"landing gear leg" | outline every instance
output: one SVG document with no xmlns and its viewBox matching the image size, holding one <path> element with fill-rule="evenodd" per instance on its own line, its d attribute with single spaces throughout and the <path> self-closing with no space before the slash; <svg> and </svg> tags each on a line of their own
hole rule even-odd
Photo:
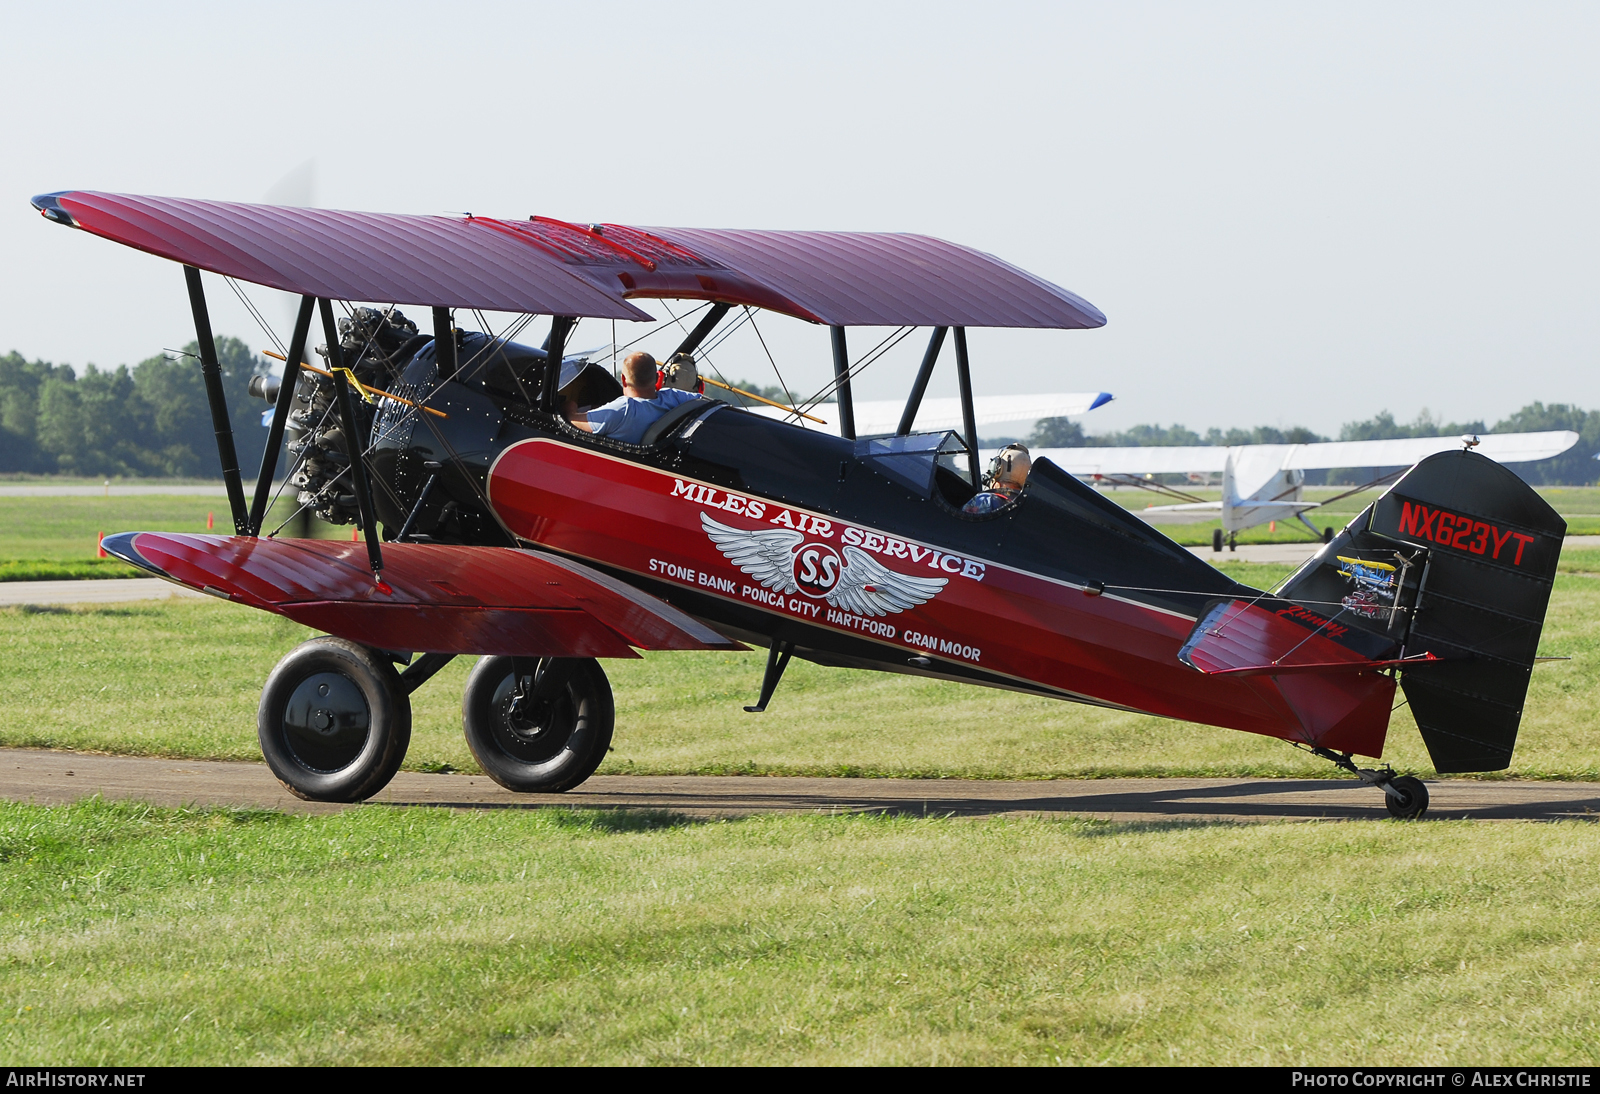
<svg viewBox="0 0 1600 1094">
<path fill-rule="evenodd" d="M 791 657 L 795 643 L 774 639 L 769 647 L 769 654 L 757 705 L 744 707 L 745 712 L 760 713 L 765 711 Z"/>
<path fill-rule="evenodd" d="M 1385 793 L 1385 804 L 1392 817 L 1403 820 L 1420 819 L 1426 812 L 1429 802 L 1427 787 L 1422 780 L 1414 776 L 1398 776 L 1388 764 L 1382 771 L 1357 767 L 1349 753 L 1337 753 L 1320 746 L 1309 746 L 1309 751 L 1352 773 L 1368 784 L 1377 786 Z"/>
</svg>

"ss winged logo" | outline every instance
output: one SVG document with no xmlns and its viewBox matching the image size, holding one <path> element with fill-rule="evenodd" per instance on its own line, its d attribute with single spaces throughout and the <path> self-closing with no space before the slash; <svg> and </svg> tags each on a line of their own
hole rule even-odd
<svg viewBox="0 0 1600 1094">
<path fill-rule="evenodd" d="M 806 543 L 804 533 L 789 529 L 742 530 L 722 524 L 701 512 L 701 523 L 709 538 L 732 563 L 764 587 L 785 594 L 799 592 L 824 599 L 833 608 L 863 616 L 880 616 L 913 608 L 936 596 L 949 579 L 914 577 L 888 569 L 856 546 L 843 546 L 841 555 L 834 547 L 821 543 Z"/>
</svg>

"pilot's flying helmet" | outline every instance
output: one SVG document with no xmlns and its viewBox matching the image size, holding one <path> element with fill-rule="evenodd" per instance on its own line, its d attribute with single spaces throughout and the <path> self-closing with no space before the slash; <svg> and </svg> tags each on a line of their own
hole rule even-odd
<svg viewBox="0 0 1600 1094">
<path fill-rule="evenodd" d="M 1031 457 L 1025 445 L 1013 443 L 1000 450 L 991 460 L 985 478 L 985 485 L 989 490 L 1001 489 L 1020 490 L 1025 483 L 1031 467 Z"/>
<path fill-rule="evenodd" d="M 704 384 L 699 375 L 695 358 L 690 353 L 675 353 L 668 360 L 661 371 L 660 388 L 673 388 L 689 392 L 704 393 Z"/>
</svg>

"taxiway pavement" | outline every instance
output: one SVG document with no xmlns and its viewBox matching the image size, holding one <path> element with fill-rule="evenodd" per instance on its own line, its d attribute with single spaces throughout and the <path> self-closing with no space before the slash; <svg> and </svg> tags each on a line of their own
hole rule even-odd
<svg viewBox="0 0 1600 1094">
<path fill-rule="evenodd" d="M 172 484 L 155 482 L 135 483 L 114 483 L 106 479 L 102 484 L 79 482 L 17 482 L 0 483 L 0 497 L 117 497 L 140 496 L 203 496 L 226 497 L 226 489 L 222 483 L 182 483 Z M 281 487 L 281 483 L 273 483 L 274 492 Z"/>
<path fill-rule="evenodd" d="M 1386 819 L 1380 792 L 1351 780 L 1267 779 L 1135 779 L 1012 781 L 811 778 L 723 776 L 596 776 L 566 794 L 511 794 L 481 775 L 400 773 L 372 804 L 470 809 L 566 807 L 663 811 L 695 818 L 727 818 L 773 813 L 886 813 L 935 816 L 1079 816 L 1126 822 L 1253 822 Z M 163 806 L 258 807 L 305 813 L 332 813 L 354 806 L 302 802 L 286 792 L 263 764 L 128 757 L 44 750 L 0 749 L 0 797 L 39 804 L 63 804 L 96 795 Z M 1523 820 L 1600 819 L 1600 783 L 1509 781 L 1439 780 L 1430 782 L 1429 819 Z"/>
<path fill-rule="evenodd" d="M 183 587 L 159 578 L 131 578 L 127 579 L 101 579 L 0 582 L 0 606 L 41 606 L 88 603 L 111 603 L 159 599 L 175 596 L 204 597 L 204 593 Z"/>
</svg>

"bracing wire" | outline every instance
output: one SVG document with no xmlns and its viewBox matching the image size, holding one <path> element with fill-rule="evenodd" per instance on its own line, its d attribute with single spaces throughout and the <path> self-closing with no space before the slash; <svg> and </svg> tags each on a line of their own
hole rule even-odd
<svg viewBox="0 0 1600 1094">
<path fill-rule="evenodd" d="M 299 470 L 306 458 L 303 449 L 294 462 L 279 481 L 278 485 L 263 512 L 263 520 L 277 503 L 294 474 Z M 375 327 L 356 354 L 352 364 L 363 356 L 372 345 L 377 332 Z M 289 518 L 270 533 L 268 538 L 272 538 L 285 526 L 302 512 L 310 503 L 302 503 Z M 317 423 L 306 432 L 307 437 L 321 428 L 334 407 L 331 402 Z M 347 318 L 353 318 L 354 312 L 348 301 L 338 301 Z M 390 304 L 383 310 L 383 317 L 386 322 L 396 310 L 396 305 Z M 284 352 L 286 364 L 288 354 L 280 348 L 280 352 Z M 338 478 L 337 474 L 333 479 L 329 480 L 329 485 Z M 390 490 L 391 497 L 394 492 Z"/>
<path fill-rule="evenodd" d="M 1142 592 L 1178 596 L 1190 596 L 1219 599 L 1219 595 L 1215 590 L 1205 591 L 1158 587 L 1144 587 L 1106 584 L 1102 587 L 1108 592 Z M 1347 611 L 1342 601 L 1334 601 L 1303 599 L 1296 598 L 1293 603 L 1303 605 L 1312 605 L 1341 608 Z M 1265 597 L 1276 595 L 1269 592 L 1245 602 L 1247 608 L 1256 604 Z M 1406 612 L 1411 610 L 1403 607 L 1399 611 Z M 1220 634 L 1220 630 L 1211 633 Z"/>
<path fill-rule="evenodd" d="M 807 400 L 802 409 L 808 411 L 812 410 L 830 395 L 837 393 L 843 383 L 853 380 L 878 359 L 891 350 L 912 333 L 916 327 L 902 327 L 888 336 L 852 366 L 848 366 L 843 374 L 835 377 L 821 389 Z"/>
<path fill-rule="evenodd" d="M 915 328 L 901 327 L 893 334 L 889 335 L 853 365 L 848 365 L 843 375 L 833 377 L 820 391 L 809 398 L 805 409 L 810 410 L 830 395 L 835 395 L 843 383 L 858 376 L 861 372 L 905 337 Z"/>
<path fill-rule="evenodd" d="M 708 354 L 721 346 L 749 320 L 749 312 L 746 308 L 744 313 L 731 325 L 718 332 L 716 337 L 707 344 L 696 351 L 703 355 Z"/>
<path fill-rule="evenodd" d="M 493 334 L 492 330 L 485 332 L 488 336 L 488 343 L 458 368 L 456 377 L 464 381 L 473 379 L 487 363 L 493 353 L 512 341 L 537 317 L 532 314 L 526 314 L 511 322 L 505 331 L 498 335 Z M 406 409 L 395 422 L 393 428 L 397 430 L 421 414 L 421 407 L 437 393 L 449 379 L 441 377 L 427 393 L 420 394 L 415 401 L 417 405 Z"/>
<path fill-rule="evenodd" d="M 536 317 L 530 314 L 521 316 L 508 325 L 507 330 L 496 336 L 492 328 L 479 314 L 478 318 L 488 329 L 485 333 L 489 335 L 489 342 L 458 369 L 458 376 L 469 379 L 476 375 L 476 371 L 485 365 L 494 353 L 521 333 Z M 398 430 L 410 420 L 420 415 L 422 405 L 438 391 L 446 381 L 441 379 L 432 389 L 416 400 L 417 405 L 409 408 L 397 419 L 390 431 Z M 306 456 L 302 453 L 288 474 L 286 474 L 273 498 L 273 505 L 291 477 L 304 462 Z M 310 502 L 302 504 L 269 535 L 274 536 L 309 506 Z M 318 423 L 306 432 L 313 433 L 322 427 L 333 408 L 331 402 Z M 369 456 L 376 448 L 376 437 L 361 451 L 361 459 Z M 338 473 L 325 484 L 324 490 L 344 475 L 346 468 Z M 469 474 L 468 481 L 482 498 L 482 491 Z M 387 492 L 399 504 L 388 484 L 382 483 Z M 441 442 L 455 454 L 447 439 L 440 437 Z M 394 306 L 390 305 L 385 314 L 392 313 Z"/>
<path fill-rule="evenodd" d="M 709 365 L 719 380 L 732 386 L 709 355 L 709 348 L 703 348 L 697 351 L 698 359 Z M 696 308 L 682 316 L 674 316 L 674 319 L 687 333 L 688 329 L 682 321 L 702 309 Z M 662 305 L 663 309 L 667 311 L 669 315 L 673 314 L 670 307 L 663 300 Z M 720 345 L 724 339 L 718 339 L 716 344 Z"/>
<path fill-rule="evenodd" d="M 794 400 L 789 388 L 780 371 L 755 321 L 753 309 L 746 306 L 745 310 L 750 317 L 750 324 L 768 358 L 785 396 L 785 400 L 791 408 L 795 406 Z M 797 417 L 797 421 L 804 421 Z"/>
<path fill-rule="evenodd" d="M 279 352 L 286 354 L 286 348 L 259 311 L 233 278 L 224 276 L 224 280 Z"/>
<path fill-rule="evenodd" d="M 615 346 L 615 338 L 613 337 L 614 352 L 613 356 L 641 342 L 658 334 L 667 327 L 675 323 L 681 327 L 683 326 L 682 320 L 686 319 L 711 306 L 712 302 L 708 301 L 701 304 L 680 316 L 674 315 L 669 307 L 662 301 L 662 307 L 669 313 L 669 319 L 656 325 L 637 338 L 622 346 Z M 616 325 L 613 320 L 613 330 Z"/>
</svg>

